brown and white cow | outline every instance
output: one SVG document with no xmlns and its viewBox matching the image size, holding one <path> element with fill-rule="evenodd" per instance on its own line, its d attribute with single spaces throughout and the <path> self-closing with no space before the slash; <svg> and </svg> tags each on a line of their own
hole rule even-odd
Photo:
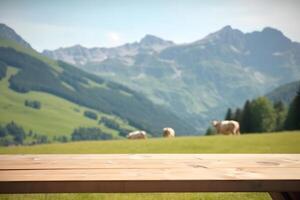
<svg viewBox="0 0 300 200">
<path fill-rule="evenodd" d="M 127 136 L 128 139 L 146 139 L 147 137 L 147 133 L 144 131 L 133 131 L 135 132 L 130 132 Z"/>
<path fill-rule="evenodd" d="M 163 137 L 170 138 L 175 137 L 175 133 L 174 129 L 170 128 L 164 128 L 163 131 Z"/>
<path fill-rule="evenodd" d="M 238 122 L 233 120 L 225 120 L 223 121 L 213 121 L 212 124 L 216 129 L 218 134 L 222 134 L 227 135 L 231 134 L 234 135 L 240 135 L 240 126 Z"/>
</svg>

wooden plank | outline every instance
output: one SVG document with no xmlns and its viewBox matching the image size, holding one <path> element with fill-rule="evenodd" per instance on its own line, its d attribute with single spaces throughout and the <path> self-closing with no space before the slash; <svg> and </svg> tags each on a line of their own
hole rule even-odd
<svg viewBox="0 0 300 200">
<path fill-rule="evenodd" d="M 232 192 L 236 191 L 243 192 L 261 191 L 270 192 L 295 192 L 300 190 L 300 154 L 106 154 L 102 155 L 90 154 L 85 155 L 0 155 L 0 193 L 25 193 L 48 192 Z"/>
<path fill-rule="evenodd" d="M 208 169 L 202 168 L 190 168 L 182 169 L 184 168 L 156 169 L 140 169 L 72 169 L 38 170 L 0 170 L 0 181 L 59 181 L 70 180 L 74 181 L 87 180 L 99 180 L 110 181 L 115 180 L 119 181 L 134 180 L 300 180 L 300 171 L 296 168 L 287 168 L 283 170 L 274 168 L 263 168 L 265 169 L 257 168 L 248 169 L 246 168 L 242 169 L 230 168 Z"/>
<path fill-rule="evenodd" d="M 100 166 L 103 168 L 121 168 L 125 166 L 127 168 L 161 168 L 178 167 L 201 166 L 208 168 L 233 167 L 270 167 L 274 166 L 279 167 L 292 167 L 296 164 L 300 164 L 300 158 L 291 157 L 285 154 L 281 155 L 270 155 L 266 160 L 266 156 L 257 155 L 254 160 L 252 155 L 232 155 L 228 156 L 220 155 L 217 156 L 213 155 L 201 155 L 195 154 L 183 156 L 181 154 L 177 155 L 125 155 L 116 155 L 106 155 L 102 156 L 96 155 L 52 155 L 34 156 L 36 155 L 28 156 L 1 156 L 0 159 L 1 164 L 0 169 L 41 169 L 76 168 L 80 169 L 87 168 L 96 168 Z M 147 161 L 145 164 L 145 158 Z"/>
<path fill-rule="evenodd" d="M 292 181 L 258 181 L 254 180 L 246 181 L 203 180 L 203 181 L 192 180 L 186 181 L 170 181 L 167 180 L 163 181 L 52 181 L 30 182 L 6 182 L 8 183 L 0 182 L 0 193 L 10 194 L 21 193 L 128 193 L 173 192 L 255 192 L 264 192 L 269 191 L 273 192 L 290 191 L 294 191 L 299 190 L 299 183 Z"/>
</svg>

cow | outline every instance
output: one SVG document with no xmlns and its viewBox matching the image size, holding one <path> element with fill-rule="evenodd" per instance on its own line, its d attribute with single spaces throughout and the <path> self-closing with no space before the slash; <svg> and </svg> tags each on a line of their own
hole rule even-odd
<svg viewBox="0 0 300 200">
<path fill-rule="evenodd" d="M 170 138 L 175 137 L 175 133 L 174 129 L 170 128 L 164 128 L 163 131 L 163 137 L 168 138 Z"/>
<path fill-rule="evenodd" d="M 133 131 L 135 132 L 130 132 L 127 136 L 128 139 L 146 139 L 147 137 L 147 133 L 144 131 Z"/>
<path fill-rule="evenodd" d="M 229 134 L 236 135 L 240 135 L 240 127 L 238 122 L 233 120 L 227 120 L 223 121 L 213 121 L 212 124 L 216 129 L 218 134 L 231 135 Z"/>
</svg>

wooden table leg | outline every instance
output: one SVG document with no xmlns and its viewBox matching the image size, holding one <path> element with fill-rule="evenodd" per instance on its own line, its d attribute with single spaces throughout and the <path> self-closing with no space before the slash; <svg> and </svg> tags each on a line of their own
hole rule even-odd
<svg viewBox="0 0 300 200">
<path fill-rule="evenodd" d="M 269 192 L 269 193 L 273 200 L 300 200 L 300 192 Z"/>
</svg>

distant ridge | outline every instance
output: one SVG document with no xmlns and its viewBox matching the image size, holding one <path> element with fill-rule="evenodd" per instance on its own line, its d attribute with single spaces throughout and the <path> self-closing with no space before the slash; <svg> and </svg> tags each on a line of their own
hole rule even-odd
<svg viewBox="0 0 300 200">
<path fill-rule="evenodd" d="M 276 88 L 270 92 L 265 95 L 274 102 L 281 101 L 288 105 L 290 104 L 296 95 L 300 88 L 300 81 L 296 81 L 294 82 L 288 83 L 280 86 Z"/>
<path fill-rule="evenodd" d="M 19 35 L 12 29 L 6 25 L 2 23 L 0 23 L 0 38 L 8 40 L 10 40 L 14 41 L 19 44 L 27 48 L 32 48 L 30 44 L 28 43 Z"/>
</svg>

